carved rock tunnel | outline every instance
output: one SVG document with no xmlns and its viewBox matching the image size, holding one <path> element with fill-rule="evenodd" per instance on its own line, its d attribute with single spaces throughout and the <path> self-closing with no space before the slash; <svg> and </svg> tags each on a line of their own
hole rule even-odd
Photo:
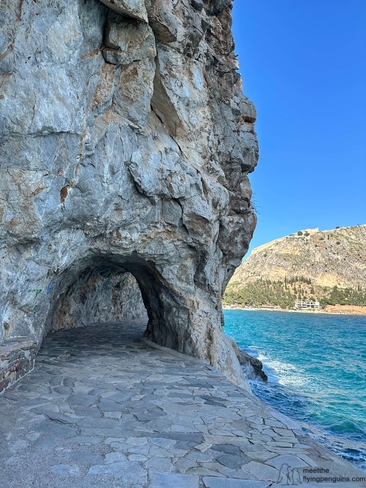
<svg viewBox="0 0 366 488">
<path fill-rule="evenodd" d="M 38 325 L 33 341 L 9 343 L 0 350 L 0 392 L 9 386 L 33 368 L 35 359 L 44 337 L 50 332 L 95 324 L 103 334 L 103 323 L 112 322 L 121 323 L 121 335 L 123 335 L 123 321 L 127 328 L 130 319 L 138 318 L 143 325 L 147 323 L 144 337 L 157 344 L 205 360 L 225 373 L 229 380 L 244 388 L 249 389 L 244 377 L 230 340 L 224 336 L 219 320 L 221 313 L 208 299 L 203 291 L 192 287 L 189 291 L 189 280 L 192 274 L 179 272 L 171 275 L 168 282 L 155 262 L 132 251 L 129 255 L 113 254 L 94 250 L 83 257 L 79 257 L 60 273 L 53 271 L 53 278 L 41 295 L 48 300 L 40 300 L 38 305 L 32 309 L 33 323 Z"/>
<path fill-rule="evenodd" d="M 126 319 L 138 319 L 146 323 L 145 337 L 161 345 L 186 353 L 191 354 L 189 333 L 187 329 L 188 323 L 188 309 L 182 297 L 166 283 L 152 262 L 147 261 L 136 256 L 124 258 L 113 256 L 92 256 L 75 263 L 58 277 L 54 290 L 54 303 L 49 313 L 48 324 L 46 332 L 83 326 L 99 323 L 102 328 L 103 322 L 122 322 Z"/>
</svg>

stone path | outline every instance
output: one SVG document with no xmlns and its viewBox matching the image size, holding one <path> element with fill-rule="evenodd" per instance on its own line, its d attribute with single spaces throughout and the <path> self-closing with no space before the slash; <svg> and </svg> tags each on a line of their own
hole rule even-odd
<svg viewBox="0 0 366 488">
<path fill-rule="evenodd" d="M 37 358 L 35 369 L 0 397 L 0 486 L 6 488 L 50 487 L 179 488 L 262 488 L 300 484 L 319 487 L 320 478 L 344 478 L 336 484 L 329 479 L 321 483 L 322 487 L 365 487 L 366 483 L 355 479 L 366 476 L 348 463 L 313 442 L 296 423 L 268 407 L 255 397 L 229 383 L 222 374 L 202 361 L 144 343 L 140 338 L 143 328 L 132 323 L 106 324 L 54 333 L 47 337 Z"/>
</svg>

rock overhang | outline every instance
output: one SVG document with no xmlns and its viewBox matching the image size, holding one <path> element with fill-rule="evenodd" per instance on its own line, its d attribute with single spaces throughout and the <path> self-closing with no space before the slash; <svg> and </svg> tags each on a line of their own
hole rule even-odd
<svg viewBox="0 0 366 488">
<path fill-rule="evenodd" d="M 64 0 L 51 7 L 45 0 L 37 3 L 19 2 L 1 7 L 6 27 L 0 49 L 0 80 L 2 91 L 0 102 L 0 133 L 2 149 L 0 159 L 1 319 L 8 328 L 0 327 L 0 341 L 21 336 L 40 342 L 45 333 L 54 326 L 57 307 L 74 282 L 82 281 L 88 267 L 110 268 L 112 276 L 121 275 L 121 268 L 132 273 L 139 284 L 149 317 L 146 335 L 158 343 L 207 360 L 227 374 L 234 381 L 243 384 L 243 378 L 235 356 L 221 329 L 221 297 L 229 278 L 247 250 L 256 220 L 250 201 L 251 193 L 247 175 L 257 164 L 258 152 L 254 128 L 255 108 L 243 94 L 231 32 L 231 2 L 148 0 L 80 1 Z"/>
</svg>

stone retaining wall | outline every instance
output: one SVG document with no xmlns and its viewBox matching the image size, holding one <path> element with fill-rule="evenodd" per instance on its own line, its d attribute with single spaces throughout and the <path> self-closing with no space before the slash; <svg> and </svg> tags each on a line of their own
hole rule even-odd
<svg viewBox="0 0 366 488">
<path fill-rule="evenodd" d="M 0 393 L 10 386 L 27 373 L 33 369 L 36 355 L 38 351 L 38 347 L 35 342 L 32 341 L 24 342 L 13 341 L 0 346 Z"/>
</svg>

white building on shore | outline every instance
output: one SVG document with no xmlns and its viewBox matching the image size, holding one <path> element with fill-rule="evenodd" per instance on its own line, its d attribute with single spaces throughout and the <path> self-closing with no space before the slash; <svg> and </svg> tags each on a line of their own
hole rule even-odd
<svg viewBox="0 0 366 488">
<path fill-rule="evenodd" d="M 320 308 L 320 304 L 319 302 L 311 301 L 302 301 L 300 300 L 295 302 L 295 308 L 298 309 L 310 309 L 319 310 Z"/>
</svg>

